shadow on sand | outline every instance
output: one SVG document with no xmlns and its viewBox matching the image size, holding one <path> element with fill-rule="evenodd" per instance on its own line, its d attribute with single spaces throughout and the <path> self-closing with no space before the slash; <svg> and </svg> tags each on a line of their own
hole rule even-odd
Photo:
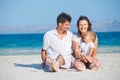
<svg viewBox="0 0 120 80">
<path fill-rule="evenodd" d="M 37 69 L 41 69 L 46 72 L 49 72 L 49 70 L 47 66 L 44 68 L 40 65 L 42 64 L 25 64 L 17 63 L 13 63 L 15 67 L 21 67 L 32 68 Z"/>
</svg>

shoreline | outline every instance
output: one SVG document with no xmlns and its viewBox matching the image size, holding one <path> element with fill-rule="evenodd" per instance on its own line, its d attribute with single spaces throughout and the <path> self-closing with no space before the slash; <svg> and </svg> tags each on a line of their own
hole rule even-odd
<svg viewBox="0 0 120 80">
<path fill-rule="evenodd" d="M 81 72 L 82 71 L 77 71 L 73 69 L 63 70 L 60 72 L 48 72 L 47 69 L 43 69 L 40 65 L 41 61 L 41 58 L 40 54 L 30 55 L 12 55 L 6 56 L 4 55 L 0 56 L 0 67 L 1 65 L 0 72 L 1 72 L 0 76 L 0 80 L 49 80 L 47 79 L 54 80 L 67 80 L 65 79 L 72 80 L 104 80 L 120 80 L 120 62 L 119 64 L 120 58 L 120 53 L 116 54 L 117 53 L 98 53 L 97 56 L 97 58 L 101 61 L 102 65 L 101 69 L 97 71 L 94 71 L 87 69 L 86 70 Z"/>
<path fill-rule="evenodd" d="M 0 54 L 0 58 L 2 56 L 29 56 L 36 55 L 40 55 L 41 52 L 34 54 L 30 53 L 32 54 Z M 108 54 L 120 54 L 120 52 L 106 52 L 102 53 L 104 52 L 100 52 L 98 53 L 97 54 L 97 55 Z"/>
</svg>

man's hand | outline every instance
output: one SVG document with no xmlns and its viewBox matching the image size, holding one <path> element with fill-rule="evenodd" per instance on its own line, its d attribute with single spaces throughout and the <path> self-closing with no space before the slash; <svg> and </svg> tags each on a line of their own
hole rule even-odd
<svg viewBox="0 0 120 80">
<path fill-rule="evenodd" d="M 45 67 L 46 63 L 44 62 L 42 62 L 41 65 L 43 68 Z"/>
<path fill-rule="evenodd" d="M 41 55 L 42 61 L 41 66 L 44 68 L 46 64 L 46 50 L 42 49 L 41 51 Z"/>
</svg>

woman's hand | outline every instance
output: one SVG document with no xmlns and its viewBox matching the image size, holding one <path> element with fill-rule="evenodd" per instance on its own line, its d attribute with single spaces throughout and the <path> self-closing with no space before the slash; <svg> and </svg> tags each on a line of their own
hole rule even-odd
<svg viewBox="0 0 120 80">
<path fill-rule="evenodd" d="M 87 63 L 88 62 L 86 58 L 84 57 L 86 56 L 81 56 L 81 58 L 82 62 Z"/>
<path fill-rule="evenodd" d="M 85 55 L 86 60 L 91 63 L 94 61 L 93 57 L 89 56 L 90 55 Z"/>
</svg>

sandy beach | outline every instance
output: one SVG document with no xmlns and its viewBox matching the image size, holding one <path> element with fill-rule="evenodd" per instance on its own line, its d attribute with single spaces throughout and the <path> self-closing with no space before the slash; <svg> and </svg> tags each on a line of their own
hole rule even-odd
<svg viewBox="0 0 120 80">
<path fill-rule="evenodd" d="M 48 72 L 47 68 L 43 69 L 40 65 L 41 61 L 41 59 L 40 55 L 27 55 L 11 56 L 0 56 L 0 80 L 120 80 L 120 53 L 116 54 L 118 53 L 114 54 L 115 53 L 110 54 L 106 53 L 108 54 L 99 54 L 98 53 L 97 58 L 101 61 L 102 65 L 101 69 L 97 71 L 94 71 L 87 69 L 84 71 L 80 72 L 73 69 L 63 70 L 60 72 Z"/>
</svg>

